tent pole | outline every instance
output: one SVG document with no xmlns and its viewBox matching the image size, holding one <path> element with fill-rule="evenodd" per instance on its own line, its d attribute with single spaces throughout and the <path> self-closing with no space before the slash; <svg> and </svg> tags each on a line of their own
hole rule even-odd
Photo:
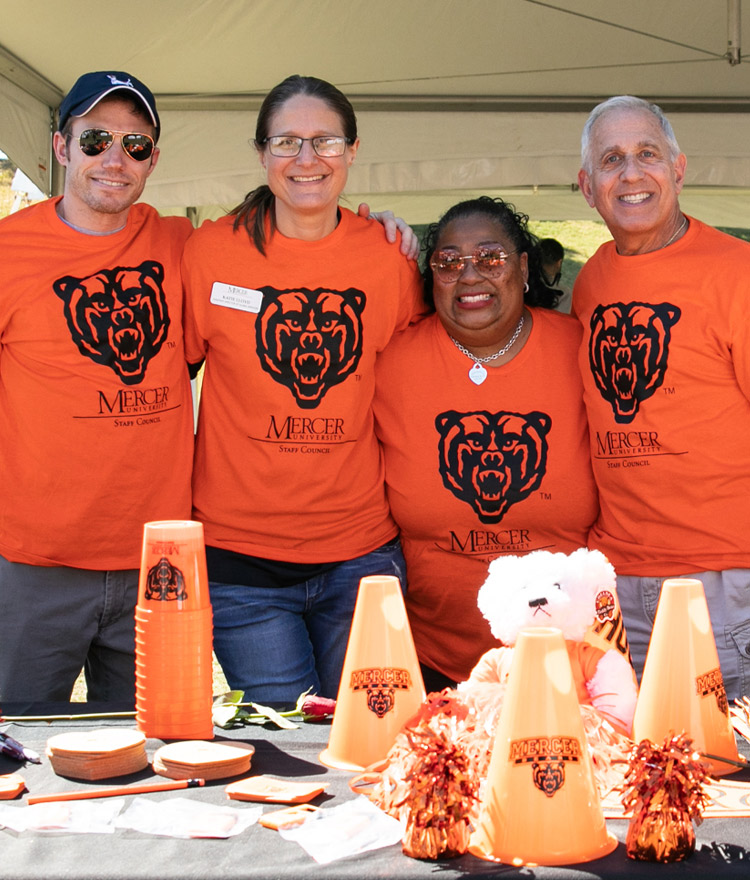
<svg viewBox="0 0 750 880">
<path fill-rule="evenodd" d="M 56 111 L 50 108 L 50 132 L 48 152 L 48 159 L 47 184 L 48 195 L 54 196 L 62 194 L 64 183 L 64 169 L 57 161 L 55 157 L 52 144 L 53 138 L 53 134 L 56 129 Z"/>
<path fill-rule="evenodd" d="M 741 61 L 741 0 L 727 0 L 728 47 L 727 52 L 727 59 L 732 66 L 738 65 Z"/>
</svg>

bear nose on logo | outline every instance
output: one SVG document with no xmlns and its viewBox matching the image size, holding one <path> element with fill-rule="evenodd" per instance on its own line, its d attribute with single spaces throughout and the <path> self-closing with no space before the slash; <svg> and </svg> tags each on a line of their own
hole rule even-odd
<svg viewBox="0 0 750 880">
<path fill-rule="evenodd" d="M 308 332 L 303 333 L 300 337 L 300 347 L 307 349 L 317 349 L 322 347 L 322 338 L 320 334 L 316 332 Z"/>
<path fill-rule="evenodd" d="M 134 323 L 135 316 L 131 308 L 124 306 L 112 312 L 112 318 L 111 316 L 112 323 L 118 327 L 128 326 Z"/>
<path fill-rule="evenodd" d="M 484 450 L 481 455 L 481 462 L 485 467 L 500 466 L 503 464 L 503 456 L 498 450 Z"/>
<path fill-rule="evenodd" d="M 548 604 L 548 600 L 544 597 L 542 597 L 537 599 L 531 600 L 528 603 L 529 607 L 533 608 L 537 607 L 541 607 Z"/>
</svg>

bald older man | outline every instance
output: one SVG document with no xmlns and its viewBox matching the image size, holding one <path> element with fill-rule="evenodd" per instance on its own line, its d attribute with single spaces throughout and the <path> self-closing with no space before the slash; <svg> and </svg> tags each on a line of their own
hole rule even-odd
<svg viewBox="0 0 750 880">
<path fill-rule="evenodd" d="M 595 107 L 584 128 L 579 183 L 587 202 L 599 212 L 615 240 L 602 246 L 578 275 L 572 305 L 585 330 L 579 359 L 584 379 L 594 471 L 600 494 L 601 512 L 591 534 L 591 545 L 605 552 L 618 572 L 618 591 L 637 672 L 641 674 L 663 579 L 676 576 L 698 577 L 704 585 L 728 698 L 750 693 L 750 246 L 683 214 L 678 203 L 687 164 L 668 121 L 658 106 L 630 96 L 618 96 Z"/>
</svg>

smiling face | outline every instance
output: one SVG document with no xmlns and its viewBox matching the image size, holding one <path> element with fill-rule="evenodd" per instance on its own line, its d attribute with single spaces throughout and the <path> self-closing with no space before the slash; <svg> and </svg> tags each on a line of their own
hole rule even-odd
<svg viewBox="0 0 750 880">
<path fill-rule="evenodd" d="M 328 234 L 336 227 L 338 200 L 346 184 L 349 168 L 355 157 L 359 141 L 347 146 L 344 156 L 323 158 L 316 155 L 309 140 L 305 140 L 298 156 L 290 158 L 272 156 L 266 144 L 260 154 L 261 163 L 267 174 L 268 185 L 276 198 L 275 206 L 277 227 L 282 234 L 296 238 L 317 238 Z M 306 138 L 321 136 L 345 136 L 343 123 L 336 111 L 320 98 L 300 94 L 289 98 L 271 118 L 269 124 L 269 136 L 288 135 Z"/>
<path fill-rule="evenodd" d="M 436 241 L 435 254 L 442 252 L 468 255 L 483 247 L 500 248 L 509 255 L 500 277 L 490 279 L 482 276 L 470 260 L 466 261 L 463 271 L 456 282 L 444 282 L 434 272 L 433 293 L 436 312 L 448 333 L 475 353 L 480 355 L 494 352 L 511 336 L 523 311 L 524 284 L 528 278 L 527 257 L 525 253 L 515 254 L 516 247 L 502 225 L 485 214 L 477 213 L 448 222 Z"/>
<path fill-rule="evenodd" d="M 93 157 L 85 156 L 74 138 L 86 129 L 95 128 L 117 131 L 144 133 L 154 136 L 155 128 L 140 115 L 134 112 L 130 103 L 114 98 L 101 100 L 87 115 L 72 120 L 71 138 L 66 138 L 58 132 L 54 135 L 53 145 L 56 157 L 66 168 L 64 193 L 61 205 L 64 217 L 71 223 L 87 230 L 105 232 L 120 228 L 125 224 L 129 207 L 140 197 L 147 179 L 156 165 L 159 152 L 156 148 L 150 159 L 141 162 L 133 160 L 122 149 L 119 136 L 106 152 Z"/>
<path fill-rule="evenodd" d="M 678 199 L 683 184 L 686 161 L 684 154 L 672 158 L 667 140 L 655 116 L 648 111 L 632 109 L 616 109 L 606 113 L 597 120 L 592 129 L 590 151 L 592 168 L 579 171 L 579 184 L 588 204 L 599 212 L 613 236 L 619 253 L 627 255 L 649 252 L 663 247 L 682 223 Z"/>
</svg>

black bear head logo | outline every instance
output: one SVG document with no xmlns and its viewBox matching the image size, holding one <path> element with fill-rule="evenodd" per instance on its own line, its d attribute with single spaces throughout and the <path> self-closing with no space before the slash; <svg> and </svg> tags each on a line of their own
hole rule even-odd
<svg viewBox="0 0 750 880">
<path fill-rule="evenodd" d="M 436 416 L 435 424 L 439 434 L 439 468 L 445 487 L 461 500 L 471 505 L 482 523 L 499 523 L 510 506 L 522 500 L 539 487 L 546 472 L 548 446 L 546 438 L 551 426 L 551 417 L 541 412 L 521 413 L 479 411 L 466 413 L 447 411 Z"/>
<path fill-rule="evenodd" d="M 592 313 L 589 358 L 592 374 L 603 398 L 611 404 L 616 423 L 629 423 L 634 419 L 642 402 L 652 396 L 662 384 L 666 372 L 672 327 L 681 317 L 681 309 L 670 304 L 647 304 L 635 302 L 630 304 L 617 303 L 597 306 Z"/>
<path fill-rule="evenodd" d="M 185 588 L 184 574 L 180 569 L 172 565 L 166 557 L 162 557 L 155 566 L 148 570 L 145 593 L 145 599 L 149 600 L 166 601 L 178 600 L 183 602 L 187 597 L 187 592 Z"/>
<path fill-rule="evenodd" d="M 325 288 L 278 291 L 269 287 L 262 287 L 263 303 L 256 321 L 256 345 L 262 368 L 278 382 L 289 388 L 301 408 L 311 409 L 318 406 L 329 388 L 342 382 L 357 369 L 362 353 L 363 338 L 362 315 L 366 300 L 364 293 L 358 290 L 333 291 Z"/>
<path fill-rule="evenodd" d="M 53 283 L 54 292 L 63 300 L 65 317 L 73 340 L 82 354 L 95 362 L 110 367 L 126 385 L 138 384 L 144 379 L 148 362 L 161 348 L 166 338 L 170 322 L 163 286 L 164 268 L 159 262 L 145 261 L 135 268 L 121 267 L 101 270 L 87 277 L 63 276 Z"/>
<path fill-rule="evenodd" d="M 367 688 L 367 703 L 368 709 L 374 713 L 378 718 L 382 718 L 389 712 L 393 710 L 395 703 L 395 692 L 393 688 L 384 687 L 380 688 Z"/>
<path fill-rule="evenodd" d="M 532 778 L 535 786 L 548 797 L 552 797 L 564 785 L 565 779 L 565 775 L 564 764 L 560 761 L 551 760 L 532 762 Z"/>
</svg>

